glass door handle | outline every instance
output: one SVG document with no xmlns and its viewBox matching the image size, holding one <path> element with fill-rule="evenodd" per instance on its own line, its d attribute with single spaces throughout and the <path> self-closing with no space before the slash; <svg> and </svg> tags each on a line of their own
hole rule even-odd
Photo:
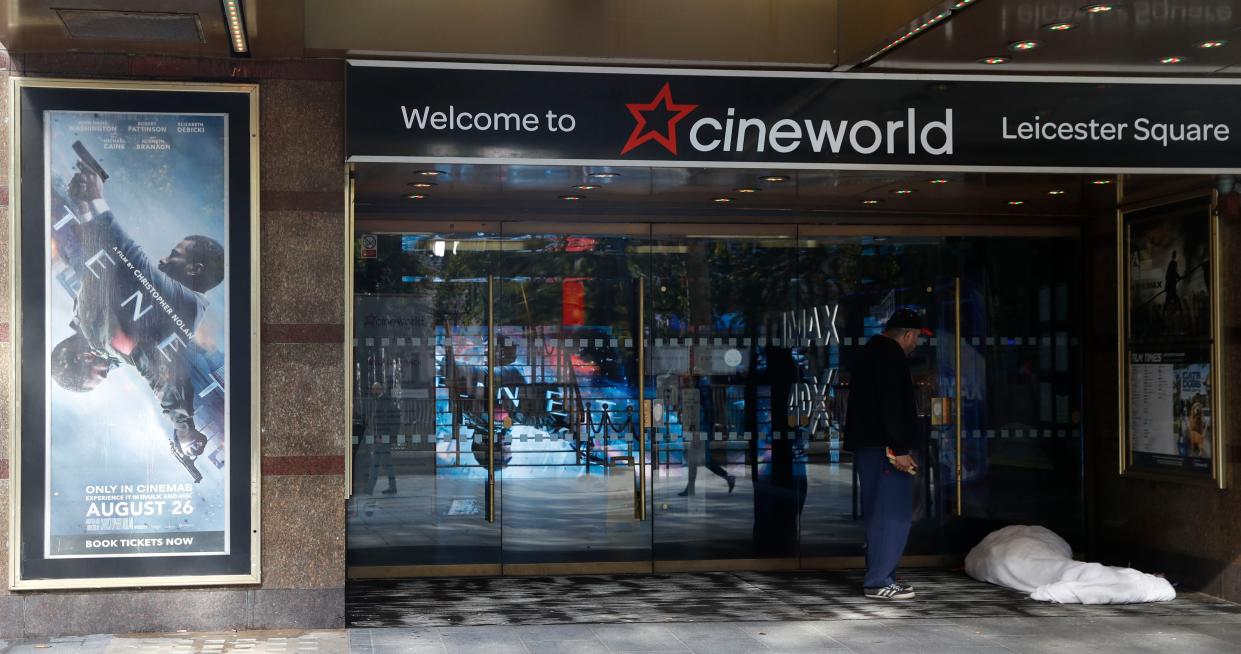
<svg viewBox="0 0 1241 654">
<path fill-rule="evenodd" d="M 955 365 L 954 411 L 955 433 L 955 466 L 956 514 L 960 517 L 963 513 L 963 498 L 962 425 L 962 342 L 963 338 L 961 332 L 961 277 L 956 277 L 954 281 L 954 297 Z"/>
<path fill-rule="evenodd" d="M 487 395 L 487 445 L 486 449 L 487 465 L 486 499 L 486 521 L 494 524 L 496 515 L 495 506 L 495 415 L 494 406 L 496 393 L 494 382 L 494 355 L 495 335 L 494 312 L 494 277 L 488 274 L 487 283 L 487 322 L 486 363 L 487 371 L 485 388 Z"/>
<path fill-rule="evenodd" d="M 634 518 L 640 521 L 646 521 L 646 442 L 651 422 L 650 418 L 651 406 L 645 397 L 645 335 L 644 278 L 637 278 L 637 303 L 638 319 L 637 342 L 637 391 L 639 407 L 638 416 L 638 460 L 635 469 L 635 505 Z"/>
</svg>

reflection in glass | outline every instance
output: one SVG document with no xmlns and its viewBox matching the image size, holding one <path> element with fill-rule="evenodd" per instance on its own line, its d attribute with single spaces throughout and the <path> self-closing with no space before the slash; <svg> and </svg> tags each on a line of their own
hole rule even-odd
<svg viewBox="0 0 1241 654">
<path fill-rule="evenodd" d="M 789 392 L 795 378 L 794 351 L 782 336 L 784 311 L 790 304 L 796 268 L 796 243 L 791 234 L 759 238 L 723 236 L 678 236 L 658 238 L 652 244 L 651 314 L 653 347 L 649 356 L 649 374 L 663 417 L 655 427 L 658 453 L 655 481 L 655 556 L 659 560 L 796 557 L 798 520 L 805 497 L 805 476 L 800 460 L 806 446 L 788 419 Z"/>
<path fill-rule="evenodd" d="M 495 241 L 475 234 L 368 235 L 376 241 L 374 255 L 355 259 L 353 407 L 353 493 L 348 504 L 348 565 L 499 564 L 499 526 L 487 522 L 485 435 L 487 430 L 486 383 L 487 312 L 486 281 Z"/>
<path fill-rule="evenodd" d="M 644 563 L 765 558 L 774 565 L 815 565 L 815 558 L 863 554 L 859 491 L 849 455 L 840 448 L 852 358 L 898 306 L 914 307 L 935 331 L 911 359 L 925 431 L 908 554 L 961 553 L 991 528 L 1010 523 L 1043 523 L 1074 541 L 1081 534 L 1082 514 L 1077 240 L 1069 238 L 998 238 L 817 236 L 793 226 L 733 228 L 734 234 L 699 234 L 666 226 L 626 226 L 610 234 L 550 233 L 513 223 L 497 234 L 413 232 L 375 235 L 375 247 L 355 251 L 353 408 L 354 488 L 348 505 L 349 565 Z M 488 522 L 486 440 L 491 399 L 497 436 L 495 522 Z M 952 409 L 932 419 L 932 407 L 951 407 L 961 378 L 960 426 Z M 641 429 L 642 400 L 650 401 L 648 430 Z M 962 483 L 957 484 L 958 427 L 961 434 Z M 488 339 L 488 311 L 494 316 L 495 341 Z M 488 351 L 495 385 L 488 398 Z"/>
<path fill-rule="evenodd" d="M 969 318 L 962 324 L 962 349 L 970 355 L 966 378 L 973 380 L 964 394 L 965 480 L 963 486 L 964 514 L 978 523 L 977 532 L 1008 524 L 1038 523 L 1050 527 L 1073 542 L 1083 536 L 1081 468 L 1082 446 L 1079 393 L 1081 356 L 1077 323 L 1078 249 L 1073 239 L 1012 239 L 990 238 L 970 240 L 961 247 L 967 256 L 965 283 L 970 300 L 961 302 Z"/>
<path fill-rule="evenodd" d="M 806 427 L 810 433 L 807 470 L 810 490 L 801 532 L 801 557 L 806 558 L 862 554 L 863 533 L 859 482 L 852 468 L 852 455 L 841 450 L 851 366 L 867 341 L 880 333 L 888 317 L 899 307 L 909 307 L 923 316 L 923 323 L 934 327 L 938 338 L 924 339 L 910 358 L 918 406 L 927 430 L 922 446 L 914 455 L 921 468 L 914 485 L 914 521 L 906 554 L 943 553 L 941 521 L 945 507 L 943 478 L 953 474 L 949 463 L 942 460 L 945 447 L 954 447 L 929 430 L 929 413 L 933 397 L 950 395 L 953 381 L 952 280 L 958 261 L 956 251 L 940 238 L 890 237 L 818 237 L 801 239 L 801 305 L 831 309 L 831 331 L 828 337 L 806 343 L 801 349 L 807 372 L 805 378 L 826 409 L 827 419 Z"/>
<path fill-rule="evenodd" d="M 632 253 L 635 239 L 623 236 L 506 234 L 497 271 L 497 351 L 503 379 L 498 388 L 497 420 L 509 458 L 505 471 L 503 539 L 504 563 L 650 562 L 650 522 L 638 519 L 635 503 L 643 501 L 639 408 L 638 336 L 641 324 L 638 298 L 640 262 Z"/>
</svg>

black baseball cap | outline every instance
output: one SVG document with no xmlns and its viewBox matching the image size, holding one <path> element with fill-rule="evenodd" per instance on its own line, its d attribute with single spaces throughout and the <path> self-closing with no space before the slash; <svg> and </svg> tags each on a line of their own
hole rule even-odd
<svg viewBox="0 0 1241 654">
<path fill-rule="evenodd" d="M 909 308 L 901 308 L 896 311 L 888 320 L 885 325 L 885 331 L 898 328 L 909 329 L 917 329 L 924 335 L 930 337 L 934 336 L 934 332 L 928 328 L 924 327 L 921 316 L 915 311 Z"/>
</svg>

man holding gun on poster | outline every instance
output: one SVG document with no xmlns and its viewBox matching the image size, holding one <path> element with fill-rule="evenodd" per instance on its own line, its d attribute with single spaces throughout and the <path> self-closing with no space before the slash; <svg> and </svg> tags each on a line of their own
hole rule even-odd
<svg viewBox="0 0 1241 654">
<path fill-rule="evenodd" d="M 222 282 L 224 274 L 224 252 L 220 243 L 206 236 L 188 236 L 154 267 L 143 251 L 120 227 L 102 195 L 106 174 L 80 143 L 75 143 L 79 171 L 68 184 L 67 197 L 77 215 L 76 221 L 66 215 L 51 226 L 61 254 L 82 280 L 75 301 L 74 334 L 57 344 L 51 355 L 51 375 L 58 385 L 73 392 L 87 392 L 97 387 L 120 362 L 131 364 L 145 378 L 173 426 L 172 452 L 198 482 L 201 478 L 192 461 L 204 451 L 207 439 L 194 425 L 194 391 L 182 352 L 188 345 L 207 306 L 203 293 Z"/>
</svg>

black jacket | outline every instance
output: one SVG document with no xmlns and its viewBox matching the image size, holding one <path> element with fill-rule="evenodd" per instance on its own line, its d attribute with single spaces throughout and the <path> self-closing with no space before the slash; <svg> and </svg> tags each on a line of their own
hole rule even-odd
<svg viewBox="0 0 1241 654">
<path fill-rule="evenodd" d="M 898 342 L 881 335 L 871 338 L 851 367 L 851 371 L 843 448 L 849 452 L 868 447 L 890 447 L 896 455 L 908 454 L 919 441 L 919 423 L 916 408 L 913 382 L 908 359 Z"/>
</svg>

